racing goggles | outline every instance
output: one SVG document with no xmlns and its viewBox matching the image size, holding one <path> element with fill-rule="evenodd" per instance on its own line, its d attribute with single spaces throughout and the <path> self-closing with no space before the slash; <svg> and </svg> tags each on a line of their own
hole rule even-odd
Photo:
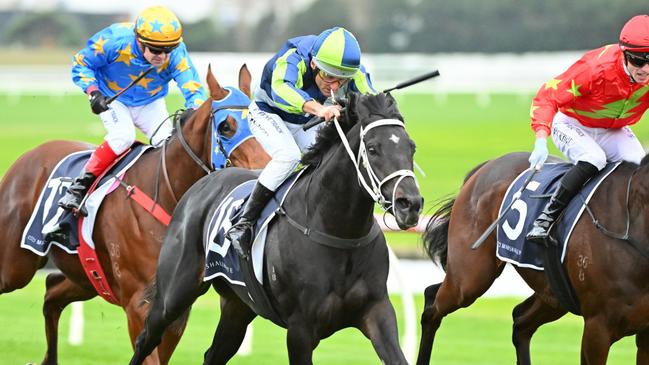
<svg viewBox="0 0 649 365">
<path fill-rule="evenodd" d="M 638 68 L 642 68 L 643 67 L 647 64 L 649 64 L 649 53 L 636 53 L 627 51 L 625 54 L 627 62 L 631 63 L 634 66 Z"/>
<path fill-rule="evenodd" d="M 145 44 L 145 47 L 148 48 L 151 53 L 155 55 L 166 54 L 168 54 L 172 52 L 177 46 L 177 45 L 165 47 L 158 47 L 152 46 L 148 44 Z"/>
<path fill-rule="evenodd" d="M 350 80 L 347 78 L 342 78 L 331 75 L 320 69 L 317 69 L 317 73 L 323 81 L 327 84 L 331 84 L 338 81 L 339 85 L 343 85 Z"/>
</svg>

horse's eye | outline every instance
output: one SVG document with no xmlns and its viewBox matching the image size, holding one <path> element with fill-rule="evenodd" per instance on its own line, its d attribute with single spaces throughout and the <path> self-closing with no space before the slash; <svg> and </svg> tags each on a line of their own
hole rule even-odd
<svg viewBox="0 0 649 365">
<path fill-rule="evenodd" d="M 367 150 L 370 155 L 377 155 L 378 153 L 377 149 L 373 146 L 369 146 L 368 145 Z"/>
<path fill-rule="evenodd" d="M 232 130 L 231 129 L 231 128 L 227 121 L 223 121 L 219 126 L 218 131 L 220 134 L 224 134 Z"/>
</svg>

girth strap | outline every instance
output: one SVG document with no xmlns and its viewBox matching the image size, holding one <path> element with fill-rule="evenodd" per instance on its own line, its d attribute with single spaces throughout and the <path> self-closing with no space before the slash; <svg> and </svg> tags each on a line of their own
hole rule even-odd
<svg viewBox="0 0 649 365">
<path fill-rule="evenodd" d="M 285 217 L 291 225 L 311 240 L 325 246 L 340 249 L 353 249 L 362 247 L 367 245 L 375 239 L 381 231 L 380 226 L 374 221 L 369 233 L 363 237 L 356 239 L 349 239 L 341 238 L 303 226 L 286 214 L 286 211 L 280 206 L 276 212 L 279 216 Z"/>
</svg>

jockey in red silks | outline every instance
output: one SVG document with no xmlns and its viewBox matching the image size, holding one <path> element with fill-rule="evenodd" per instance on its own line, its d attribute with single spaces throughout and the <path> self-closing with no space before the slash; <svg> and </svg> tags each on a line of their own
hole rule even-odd
<svg viewBox="0 0 649 365">
<path fill-rule="evenodd" d="M 628 161 L 639 164 L 645 153 L 639 141 L 629 127 L 640 119 L 649 106 L 649 15 L 638 15 L 629 20 L 622 29 L 618 44 L 611 44 L 588 52 L 563 73 L 545 83 L 538 92 L 531 106 L 531 125 L 536 135 L 535 146 L 529 160 L 532 167 L 540 168 L 548 156 L 546 139 L 551 133 L 554 144 L 574 165 L 561 179 L 559 186 L 527 235 L 527 239 L 541 244 L 547 240 L 550 228 L 570 201 L 587 181 L 605 166 L 607 162 Z"/>
<path fill-rule="evenodd" d="M 76 178 L 58 204 L 65 209 L 78 210 L 82 200 L 91 184 L 118 156 L 129 148 L 135 140 L 135 127 L 137 127 L 156 145 L 168 138 L 172 131 L 164 98 L 168 92 L 168 82 L 173 79 L 180 89 L 185 99 L 185 107 L 190 111 L 199 107 L 206 99 L 206 93 L 182 40 L 182 26 L 174 13 L 162 6 L 153 6 L 142 11 L 134 23 L 116 23 L 102 30 L 89 39 L 86 47 L 73 56 L 72 79 L 89 97 L 92 112 L 99 115 L 107 132 L 104 142 L 93 152 L 80 176 Z M 151 67 L 154 67 L 143 78 L 108 105 L 108 99 L 121 91 Z"/>
</svg>

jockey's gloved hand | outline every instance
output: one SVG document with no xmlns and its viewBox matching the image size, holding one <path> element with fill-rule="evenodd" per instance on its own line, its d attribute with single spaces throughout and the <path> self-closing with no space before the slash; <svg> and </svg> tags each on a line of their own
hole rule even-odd
<svg viewBox="0 0 649 365">
<path fill-rule="evenodd" d="M 546 160 L 548 156 L 547 142 L 546 138 L 537 138 L 535 144 L 534 148 L 529 158 L 530 166 L 532 168 L 540 169 L 543 164 Z"/>
<path fill-rule="evenodd" d="M 107 99 L 99 90 L 95 90 L 90 93 L 89 97 L 91 108 L 93 113 L 98 115 L 105 111 L 109 110 Z"/>
</svg>

